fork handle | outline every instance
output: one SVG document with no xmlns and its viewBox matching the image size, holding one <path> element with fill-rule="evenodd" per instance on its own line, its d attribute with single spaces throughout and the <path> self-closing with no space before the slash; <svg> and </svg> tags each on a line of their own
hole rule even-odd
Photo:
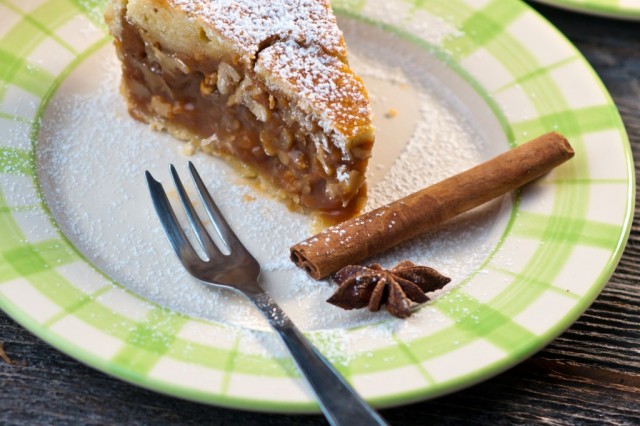
<svg viewBox="0 0 640 426">
<path fill-rule="evenodd" d="M 286 346 L 298 368 L 315 394 L 325 416 L 331 425 L 346 425 L 350 426 L 369 425 L 387 425 L 383 418 L 359 396 L 356 392 L 314 346 L 310 343 L 293 323 L 286 314 L 268 294 L 263 293 L 250 298 L 267 319 L 271 326 L 275 329 Z"/>
</svg>

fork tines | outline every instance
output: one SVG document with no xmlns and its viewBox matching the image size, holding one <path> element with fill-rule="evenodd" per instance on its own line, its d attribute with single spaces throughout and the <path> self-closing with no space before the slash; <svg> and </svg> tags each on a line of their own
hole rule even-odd
<svg viewBox="0 0 640 426">
<path fill-rule="evenodd" d="M 204 184 L 201 177 L 193 164 L 189 161 L 188 165 L 191 176 L 204 207 L 225 247 L 221 250 L 214 242 L 195 209 L 174 166 L 170 165 L 170 171 L 184 210 L 197 239 L 201 245 L 208 260 L 218 259 L 222 256 L 248 253 L 221 213 Z M 154 207 L 163 227 L 177 256 L 184 262 L 192 263 L 199 258 L 189 241 L 176 216 L 161 183 L 154 179 L 150 172 L 145 172 Z"/>
</svg>

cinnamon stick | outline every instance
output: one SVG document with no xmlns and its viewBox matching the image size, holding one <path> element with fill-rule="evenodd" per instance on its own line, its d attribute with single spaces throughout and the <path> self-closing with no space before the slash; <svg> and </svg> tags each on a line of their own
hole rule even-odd
<svg viewBox="0 0 640 426">
<path fill-rule="evenodd" d="M 320 279 L 348 265 L 357 263 L 427 231 L 456 216 L 515 189 L 541 176 L 572 157 L 575 153 L 566 138 L 558 133 L 553 132 L 541 136 L 470 169 L 375 210 L 328 228 L 316 235 L 291 247 L 291 260 L 306 271 L 312 278 Z"/>
</svg>

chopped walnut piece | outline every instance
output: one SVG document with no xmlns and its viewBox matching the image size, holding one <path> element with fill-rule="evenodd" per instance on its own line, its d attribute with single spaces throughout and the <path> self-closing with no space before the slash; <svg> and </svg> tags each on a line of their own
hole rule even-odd
<svg viewBox="0 0 640 426">
<path fill-rule="evenodd" d="M 227 95 L 231 93 L 235 87 L 240 81 L 242 77 L 233 67 L 229 65 L 224 62 L 221 62 L 218 69 L 217 88 L 223 95 Z"/>
<path fill-rule="evenodd" d="M 450 282 L 450 278 L 444 276 L 431 267 L 419 266 L 405 259 L 390 270 L 384 270 L 380 264 L 374 264 L 369 267 L 365 267 L 357 265 L 348 265 L 337 272 L 331 277 L 340 286 L 336 291 L 327 301 L 332 304 L 347 310 L 367 307 L 371 311 L 379 311 L 382 304 L 386 304 L 386 310 L 392 315 L 399 318 L 406 318 L 411 316 L 411 302 L 424 303 L 431 299 L 424 294 L 440 289 Z"/>
<path fill-rule="evenodd" d="M 170 55 L 162 51 L 162 49 L 157 46 L 152 45 L 148 43 L 147 47 L 150 52 L 158 63 L 164 72 L 172 73 L 170 74 L 175 75 L 181 74 L 186 75 L 191 71 L 187 64 L 177 57 L 173 55 Z"/>
<path fill-rule="evenodd" d="M 208 95 L 212 94 L 215 89 L 216 89 L 217 85 L 218 76 L 216 72 L 211 73 L 211 74 L 204 76 L 200 84 L 200 90 L 202 95 Z"/>
<path fill-rule="evenodd" d="M 160 96 L 151 96 L 150 108 L 159 116 L 165 118 L 171 118 L 174 116 L 174 112 L 173 105 L 167 102 Z"/>
<path fill-rule="evenodd" d="M 268 110 L 266 105 L 268 101 L 266 95 L 255 83 L 250 77 L 245 77 L 242 81 L 237 89 L 229 98 L 227 102 L 227 106 L 239 105 L 243 105 L 247 107 L 259 121 L 266 122 L 270 116 L 270 111 Z"/>
</svg>

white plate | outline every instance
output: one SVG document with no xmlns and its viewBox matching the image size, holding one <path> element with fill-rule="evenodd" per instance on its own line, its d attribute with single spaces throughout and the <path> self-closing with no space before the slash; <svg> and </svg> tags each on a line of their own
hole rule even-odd
<svg viewBox="0 0 640 426">
<path fill-rule="evenodd" d="M 98 9 L 54 0 L 0 4 L 0 144 L 0 306 L 16 320 L 49 343 L 83 362 L 133 383 L 176 396 L 230 407 L 283 412 L 318 410 L 280 346 L 249 305 L 228 293 L 209 290 L 188 277 L 172 254 L 152 210 L 143 179 L 147 168 L 167 183 L 167 164 L 194 161 L 232 224 L 266 269 L 266 284 L 282 306 L 366 399 L 379 406 L 402 404 L 450 392 L 494 375 L 536 352 L 569 326 L 594 300 L 617 264 L 629 231 L 634 203 L 633 163 L 624 128 L 609 95 L 584 59 L 556 30 L 522 2 L 446 1 L 341 1 L 333 2 L 352 52 L 352 65 L 366 80 L 377 112 L 378 138 L 370 171 L 372 207 L 436 181 L 550 130 L 564 132 L 576 150 L 576 158 L 515 195 L 488 205 L 433 233 L 402 246 L 376 259 L 389 266 L 405 257 L 434 266 L 454 278 L 447 291 L 403 322 L 384 314 L 342 311 L 323 302 L 333 289 L 330 283 L 311 281 L 287 261 L 288 247 L 311 234 L 308 220 L 259 195 L 218 160 L 200 155 L 188 159 L 174 140 L 130 119 L 117 90 L 117 64 Z M 393 119 L 384 116 L 391 107 L 400 113 Z"/>
</svg>

